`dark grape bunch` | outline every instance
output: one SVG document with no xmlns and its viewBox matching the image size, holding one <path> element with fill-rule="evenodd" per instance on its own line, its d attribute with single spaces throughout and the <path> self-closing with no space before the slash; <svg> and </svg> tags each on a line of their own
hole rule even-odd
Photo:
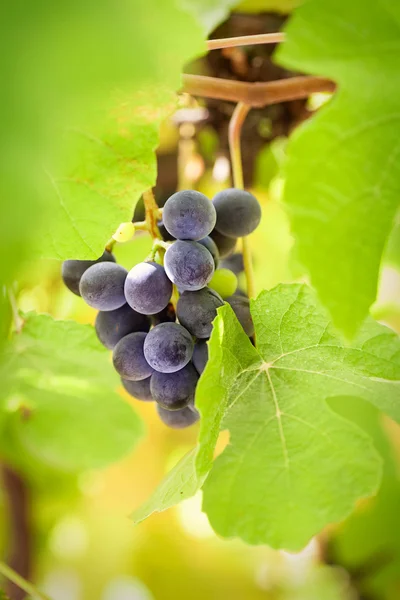
<svg viewBox="0 0 400 600">
<path fill-rule="evenodd" d="M 260 222 L 261 208 L 253 194 L 237 189 L 228 189 L 217 194 L 212 201 L 197 191 L 190 190 L 174 193 L 165 204 L 158 226 L 166 248 L 163 265 L 151 260 L 137 264 L 128 272 L 115 262 L 114 256 L 106 250 L 97 261 L 68 260 L 63 263 L 62 274 L 65 285 L 74 293 L 81 296 L 88 305 L 99 310 L 95 324 L 97 335 L 101 343 L 113 352 L 113 363 L 126 391 L 137 400 L 156 402 L 158 414 L 164 423 L 173 428 L 184 428 L 196 422 L 199 416 L 195 406 L 195 393 L 197 382 L 207 363 L 208 357 L 207 341 L 211 335 L 212 323 L 224 301 L 230 304 L 246 334 L 250 337 L 255 333 L 246 294 L 238 288 L 238 277 L 244 269 L 242 254 L 234 253 L 237 238 L 250 234 Z M 175 308 L 171 301 L 174 284 L 179 294 Z"/>
</svg>

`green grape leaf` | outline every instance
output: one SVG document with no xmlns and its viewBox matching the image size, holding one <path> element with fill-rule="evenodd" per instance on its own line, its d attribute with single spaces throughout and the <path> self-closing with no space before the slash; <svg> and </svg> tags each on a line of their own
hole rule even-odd
<svg viewBox="0 0 400 600">
<path fill-rule="evenodd" d="M 397 74 L 400 52 L 398 36 L 400 20 L 400 5 L 382 0 L 355 0 L 350 3 L 345 0 L 328 0 L 321 5 L 320 0 L 311 0 L 296 10 L 286 29 L 287 40 L 276 53 L 277 62 L 288 68 L 331 78 L 338 83 L 338 89 L 333 99 L 312 118 L 294 132 L 289 143 L 286 170 L 285 198 L 291 219 L 293 233 L 297 241 L 300 260 L 307 269 L 323 303 L 330 311 L 334 324 L 350 338 L 356 334 L 376 297 L 378 277 L 382 255 L 393 224 L 400 197 L 399 158 L 400 119 L 397 100 L 400 90 Z"/>
<path fill-rule="evenodd" d="M 8 416 L 7 426 L 23 449 L 51 466 L 66 470 L 78 470 L 101 466 L 113 462 L 132 450 L 143 433 L 142 423 L 131 407 L 115 392 L 118 382 L 110 361 L 109 352 L 98 343 L 93 327 L 66 321 L 55 321 L 49 316 L 27 315 L 22 332 L 14 335 L 1 370 L 2 378 L 2 394 L 0 400 L 0 410 Z"/>
<path fill-rule="evenodd" d="M 130 222 L 134 205 L 142 193 L 155 184 L 157 165 L 155 151 L 159 141 L 159 129 L 161 121 L 171 113 L 176 104 L 175 94 L 171 90 L 160 87 L 142 89 L 140 93 L 123 94 L 113 98 L 100 120 L 78 128 L 69 128 L 64 137 L 64 153 L 59 166 L 55 167 L 56 174 L 46 172 L 50 191 L 48 205 L 48 214 L 52 224 L 42 236 L 42 256 L 49 258 L 67 259 L 76 256 L 80 258 L 93 258 L 101 255 L 106 241 L 112 236 L 121 222 Z"/>
<path fill-rule="evenodd" d="M 399 212 L 395 226 L 389 238 L 384 257 L 385 264 L 392 266 L 398 270 L 400 270 L 400 214 Z"/>
<path fill-rule="evenodd" d="M 198 477 L 195 467 L 196 448 L 194 448 L 184 456 L 167 475 L 149 499 L 133 512 L 132 518 L 135 523 L 139 523 L 147 518 L 152 514 L 156 512 L 161 512 L 177 504 L 185 499 L 193 496 L 200 489 L 203 479 Z"/>
<path fill-rule="evenodd" d="M 236 7 L 240 0 L 179 0 L 179 4 L 186 10 L 194 15 L 198 21 L 202 23 L 206 34 L 210 33 L 218 24 L 228 17 L 230 10 Z"/>
<path fill-rule="evenodd" d="M 257 350 L 248 340 L 228 304 L 220 309 L 209 344 L 209 363 L 199 382 L 196 394 L 196 405 L 202 415 L 196 461 L 197 478 L 206 480 L 203 486 L 203 507 L 215 531 L 225 537 L 237 536 L 252 544 L 264 543 L 276 548 L 299 550 L 328 523 L 341 520 L 351 512 L 357 499 L 373 494 L 378 487 L 381 471 L 381 461 L 368 435 L 332 410 L 327 401 L 338 396 L 360 397 L 400 421 L 399 385 L 400 375 L 400 343 L 397 334 L 371 320 L 366 323 L 351 348 L 344 345 L 309 287 L 291 284 L 278 286 L 269 292 L 263 292 L 251 305 L 256 330 Z M 222 429 L 229 429 L 230 442 L 213 463 L 217 440 Z M 184 499 L 189 491 L 183 487 L 183 495 L 169 489 L 168 495 Z M 168 483 L 173 487 L 180 478 L 176 477 Z"/>
</svg>

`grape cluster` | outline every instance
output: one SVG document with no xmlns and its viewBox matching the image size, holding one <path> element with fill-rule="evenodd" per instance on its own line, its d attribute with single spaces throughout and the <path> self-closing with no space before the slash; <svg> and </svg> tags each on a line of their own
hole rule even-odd
<svg viewBox="0 0 400 600">
<path fill-rule="evenodd" d="M 88 305 L 98 310 L 95 325 L 98 338 L 105 347 L 113 351 L 113 363 L 126 391 L 138 400 L 156 402 L 158 414 L 165 424 L 174 428 L 184 428 L 196 422 L 199 416 L 194 403 L 196 384 L 208 361 L 208 343 L 217 309 L 226 301 L 230 304 L 246 334 L 250 337 L 254 334 L 248 299 L 243 291 L 239 290 L 237 277 L 243 270 L 243 256 L 234 252 L 237 238 L 248 235 L 258 226 L 261 216 L 260 204 L 252 194 L 239 189 L 228 189 L 217 194 L 212 201 L 198 191 L 188 190 L 175 193 L 166 201 L 158 227 L 167 248 L 162 265 L 151 260 L 137 264 L 128 272 L 115 262 L 114 256 L 106 250 L 97 261 L 68 260 L 63 263 L 62 276 L 65 284 L 73 293 L 80 295 Z M 171 301 L 174 285 L 179 294 L 175 309 Z"/>
</svg>

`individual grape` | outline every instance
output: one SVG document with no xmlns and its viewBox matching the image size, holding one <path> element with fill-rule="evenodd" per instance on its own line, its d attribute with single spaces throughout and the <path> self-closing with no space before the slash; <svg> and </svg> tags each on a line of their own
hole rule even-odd
<svg viewBox="0 0 400 600">
<path fill-rule="evenodd" d="M 145 219 L 145 209 L 143 196 L 141 196 L 137 202 L 134 209 L 134 212 L 132 220 L 133 223 L 138 222 L 144 221 Z"/>
<path fill-rule="evenodd" d="M 151 316 L 151 320 L 153 325 L 155 326 L 161 323 L 168 322 L 176 322 L 176 313 L 173 305 L 170 301 L 166 308 L 159 312 Z"/>
<path fill-rule="evenodd" d="M 212 322 L 217 315 L 217 308 L 223 306 L 224 302 L 217 292 L 209 288 L 205 288 L 195 292 L 184 292 L 180 297 L 177 304 L 177 316 L 180 323 L 193 335 L 199 338 L 209 338 L 212 330 Z"/>
<path fill-rule="evenodd" d="M 251 337 L 254 333 L 254 324 L 251 316 L 250 309 L 249 299 L 241 295 L 233 295 L 225 299 L 227 303 L 228 302 L 232 308 L 238 320 L 241 325 L 247 336 Z"/>
<path fill-rule="evenodd" d="M 118 342 L 113 351 L 113 363 L 116 370 L 124 379 L 135 381 L 139 381 L 147 378 L 151 376 L 153 372 L 153 368 L 148 363 L 145 358 L 143 348 L 147 334 L 143 332 L 136 332 L 127 335 Z"/>
<path fill-rule="evenodd" d="M 142 380 L 137 381 L 127 380 L 122 378 L 121 382 L 127 393 L 133 397 L 138 400 L 145 401 L 153 401 L 150 388 L 150 383 L 151 377 L 147 378 Z"/>
<path fill-rule="evenodd" d="M 102 262 L 93 265 L 86 270 L 82 276 L 79 287 L 82 298 L 89 306 L 102 311 L 110 311 L 122 307 L 126 302 L 124 291 L 124 286 L 127 275 L 127 271 L 121 266 L 112 262 Z"/>
<path fill-rule="evenodd" d="M 152 397 L 164 408 L 170 410 L 175 410 L 180 409 L 188 405 L 194 395 L 197 382 L 199 377 L 193 365 L 189 363 L 182 369 L 173 373 L 166 373 L 154 372 L 151 378 L 150 386 Z"/>
<path fill-rule="evenodd" d="M 171 245 L 167 250 L 164 259 L 165 270 L 169 279 L 174 283 L 182 290 L 198 290 L 206 286 L 210 280 L 214 272 L 214 261 L 209 251 L 202 245 L 196 242 L 190 241 L 182 241 L 178 240 Z"/>
<path fill-rule="evenodd" d="M 246 191 L 240 189 L 230 188 L 217 193 L 213 199 L 213 203 L 217 214 L 217 220 L 216 229 L 224 235 L 236 238 L 246 236 L 253 232 L 259 224 L 261 217 L 261 207 L 258 201 L 253 195 Z"/>
<path fill-rule="evenodd" d="M 96 317 L 95 326 L 96 332 L 99 339 L 106 348 L 113 349 L 118 342 L 125 336 L 136 331 L 148 332 L 150 328 L 150 323 L 149 318 L 135 311 L 127 304 L 115 310 L 109 311 L 100 311 Z"/>
<path fill-rule="evenodd" d="M 125 296 L 128 303 L 133 309 L 140 313 L 148 315 L 156 314 L 165 309 L 169 302 L 172 294 L 172 283 L 168 278 L 163 267 L 155 262 L 142 262 L 133 267 L 129 272 L 125 284 Z"/>
<path fill-rule="evenodd" d="M 183 326 L 176 323 L 161 323 L 152 329 L 147 336 L 144 345 L 144 355 L 148 363 L 157 371 L 164 373 L 173 373 L 183 368 L 191 359 L 193 352 L 193 341 L 191 335 Z"/>
<path fill-rule="evenodd" d="M 209 251 L 213 258 L 215 268 L 217 268 L 219 261 L 219 253 L 218 248 L 216 244 L 213 239 L 209 236 L 205 237 L 197 242 L 202 245 Z"/>
<path fill-rule="evenodd" d="M 214 206 L 207 197 L 199 192 L 192 190 L 184 190 L 174 194 L 166 201 L 163 211 L 163 222 L 168 232 L 176 239 L 197 241 L 209 235 L 216 223 L 216 214 Z"/>
<path fill-rule="evenodd" d="M 228 269 L 217 269 L 209 283 L 209 286 L 218 293 L 222 298 L 226 298 L 233 295 L 237 288 L 238 284 L 237 277 L 233 272 Z"/>
<path fill-rule="evenodd" d="M 62 279 L 67 288 L 76 295 L 80 296 L 79 285 L 82 275 L 87 269 L 95 264 L 102 262 L 115 262 L 115 257 L 109 252 L 105 250 L 101 257 L 96 260 L 67 260 L 62 263 Z"/>
<path fill-rule="evenodd" d="M 220 268 L 224 268 L 230 270 L 237 275 L 238 275 L 244 271 L 243 254 L 238 252 L 234 253 L 220 261 Z"/>
<path fill-rule="evenodd" d="M 199 420 L 199 414 L 195 409 L 188 406 L 179 410 L 167 410 L 158 404 L 157 405 L 157 411 L 160 418 L 163 423 L 169 427 L 176 429 L 182 429 L 188 427 L 192 425 Z"/>
<path fill-rule="evenodd" d="M 164 224 L 162 220 L 161 220 L 157 222 L 157 226 L 159 230 L 161 236 L 164 241 L 175 241 L 176 238 L 175 238 L 169 233 Z"/>
<path fill-rule="evenodd" d="M 194 347 L 193 355 L 192 360 L 197 372 L 201 375 L 205 368 L 208 360 L 208 346 L 206 341 L 200 340 L 202 341 L 197 341 Z"/>
<path fill-rule="evenodd" d="M 217 246 L 220 258 L 223 258 L 231 255 L 235 248 L 237 242 L 236 238 L 228 237 L 224 235 L 215 229 L 210 233 L 210 236 L 213 240 Z"/>
</svg>

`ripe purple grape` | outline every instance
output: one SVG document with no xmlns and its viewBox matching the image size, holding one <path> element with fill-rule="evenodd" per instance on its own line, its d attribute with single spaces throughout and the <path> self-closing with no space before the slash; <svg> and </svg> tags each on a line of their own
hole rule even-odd
<svg viewBox="0 0 400 600">
<path fill-rule="evenodd" d="M 113 363 L 116 370 L 120 375 L 124 379 L 135 381 L 139 381 L 147 378 L 151 376 L 153 372 L 153 368 L 148 363 L 145 358 L 143 349 L 147 333 L 141 332 L 136 332 L 128 335 L 121 339 L 114 348 L 113 355 Z"/>
<path fill-rule="evenodd" d="M 96 260 L 67 260 L 62 263 L 62 278 L 67 288 L 76 295 L 80 296 L 79 285 L 82 275 L 87 269 L 95 264 L 102 262 L 115 262 L 115 257 L 109 252 L 105 250 L 103 254 Z"/>
<path fill-rule="evenodd" d="M 127 271 L 121 266 L 112 262 L 101 262 L 93 265 L 86 270 L 81 278 L 79 287 L 82 298 L 88 305 L 102 311 L 109 311 L 117 309 L 124 305 L 126 301 L 124 293 L 124 286 L 127 275 Z"/>
<path fill-rule="evenodd" d="M 142 380 L 136 381 L 121 379 L 121 383 L 127 392 L 129 394 L 133 397 L 138 400 L 145 401 L 151 401 L 153 400 L 150 389 L 150 383 L 151 377 Z"/>
<path fill-rule="evenodd" d="M 212 322 L 217 315 L 217 309 L 225 303 L 220 296 L 213 290 L 209 288 L 205 288 L 201 290 L 193 292 L 184 292 L 180 297 L 177 304 L 177 316 L 180 323 L 193 335 L 199 338 L 209 338 L 212 330 Z"/>
<path fill-rule="evenodd" d="M 217 193 L 213 200 L 217 215 L 216 229 L 223 235 L 236 238 L 246 236 L 253 232 L 259 224 L 261 217 L 261 207 L 257 199 L 250 193 L 241 189 L 231 188 Z"/>
<path fill-rule="evenodd" d="M 96 332 L 99 339 L 106 348 L 113 349 L 118 342 L 124 337 L 129 334 L 137 331 L 148 332 L 150 328 L 150 322 L 149 318 L 133 310 L 127 303 L 121 307 L 112 311 L 100 311 L 96 317 L 95 326 Z"/>
<path fill-rule="evenodd" d="M 236 294 L 226 298 L 226 302 L 228 302 L 232 308 L 238 320 L 246 334 L 250 337 L 254 334 L 254 324 L 251 316 L 250 309 L 249 299 L 244 296 Z"/>
<path fill-rule="evenodd" d="M 194 395 L 196 386 L 198 379 L 198 375 L 192 364 L 188 363 L 184 368 L 173 373 L 166 373 L 154 372 L 151 378 L 150 386 L 152 397 L 164 408 L 170 410 L 175 410 L 180 409 L 188 405 Z"/>
<path fill-rule="evenodd" d="M 177 285 L 180 290 L 199 290 L 206 286 L 212 277 L 215 269 L 213 257 L 207 249 L 202 245 L 196 242 L 178 240 L 171 245 L 166 252 L 164 260 L 165 270 L 170 280 Z"/>
<path fill-rule="evenodd" d="M 187 406 L 179 410 L 167 410 L 158 404 L 157 405 L 157 411 L 160 418 L 163 423 L 169 427 L 175 429 L 182 429 L 191 426 L 199 420 L 199 413 L 193 408 Z"/>
<path fill-rule="evenodd" d="M 220 258 L 224 258 L 231 255 L 235 248 L 237 240 L 236 238 L 229 237 L 224 235 L 215 229 L 210 233 L 210 236 L 213 240 L 217 246 Z"/>
<path fill-rule="evenodd" d="M 157 371 L 164 373 L 173 373 L 183 368 L 191 359 L 193 352 L 194 343 L 190 334 L 183 326 L 176 323 L 161 323 L 152 329 L 147 336 L 144 345 L 144 356 L 151 367 Z"/>
<path fill-rule="evenodd" d="M 184 190 L 173 194 L 167 201 L 163 209 L 163 222 L 168 232 L 176 239 L 197 241 L 208 235 L 214 227 L 216 222 L 216 214 L 214 206 L 207 197 L 199 192 L 192 190 Z"/>
<path fill-rule="evenodd" d="M 128 274 L 125 283 L 125 292 L 126 300 L 133 309 L 140 313 L 148 315 L 156 314 L 165 309 L 169 302 L 172 294 L 172 283 L 168 278 L 163 267 L 155 262 L 142 262 L 133 267 Z"/>
<path fill-rule="evenodd" d="M 218 248 L 216 244 L 213 239 L 209 236 L 205 237 L 197 242 L 202 245 L 209 251 L 213 258 L 215 268 L 219 267 L 218 266 L 219 260 L 219 253 Z"/>
<path fill-rule="evenodd" d="M 193 354 L 192 361 L 198 373 L 201 375 L 205 368 L 208 360 L 208 346 L 206 341 L 200 340 L 195 343 Z"/>
</svg>

